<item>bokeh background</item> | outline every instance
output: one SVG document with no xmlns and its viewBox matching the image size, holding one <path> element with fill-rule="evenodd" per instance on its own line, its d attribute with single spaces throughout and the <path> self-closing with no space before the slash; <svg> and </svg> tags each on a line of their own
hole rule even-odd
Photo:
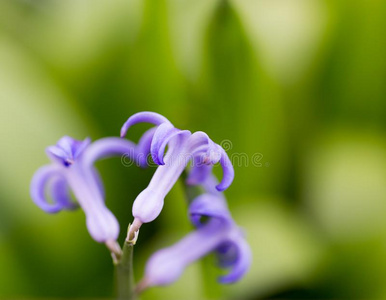
<svg viewBox="0 0 386 300">
<path fill-rule="evenodd" d="M 178 128 L 206 131 L 217 143 L 223 144 L 234 159 L 236 177 L 233 185 L 226 193 L 234 218 L 245 230 L 253 251 L 253 267 L 240 283 L 220 287 L 216 282 L 217 270 L 211 266 L 210 257 L 189 267 L 179 281 L 171 286 L 149 290 L 141 299 L 386 299 L 386 2 L 382 0 L 107 0 L 0 0 L 0 124 L 1 144 L 0 169 L 0 298 L 111 298 L 113 294 L 113 268 L 108 251 L 89 237 L 82 211 L 45 214 L 32 203 L 29 194 L 30 179 L 37 168 L 49 162 L 43 150 L 65 134 L 81 140 L 89 135 L 93 140 L 106 136 L 118 136 L 121 125 L 132 114 L 146 109 L 166 115 Z M 177 241 L 192 229 L 188 222 L 182 182 L 167 196 L 164 211 L 156 221 L 143 227 L 135 252 L 135 271 L 137 280 L 141 278 L 146 260 L 152 252 Z M 106 185 L 107 203 L 121 223 L 121 243 L 131 216 L 131 205 L 137 194 L 146 186 L 155 170 L 124 167 L 118 157 L 96 163 Z M 136 141 L 147 126 L 138 125 L 130 131 L 129 137 Z"/>
</svg>

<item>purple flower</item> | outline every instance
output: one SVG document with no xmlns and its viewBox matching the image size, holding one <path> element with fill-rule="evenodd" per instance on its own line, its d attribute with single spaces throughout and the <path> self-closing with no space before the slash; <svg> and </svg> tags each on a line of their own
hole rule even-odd
<svg viewBox="0 0 386 300">
<path fill-rule="evenodd" d="M 188 265 L 215 250 L 220 267 L 230 269 L 229 273 L 219 278 L 220 283 L 232 283 L 239 280 L 249 269 L 251 262 L 251 251 L 249 246 L 244 237 L 242 230 L 236 225 L 231 216 L 228 209 L 224 197 L 218 192 L 209 192 L 196 198 L 191 204 L 189 209 L 191 221 L 195 225 L 197 229 L 178 242 L 171 247 L 160 250 L 151 256 L 147 263 L 145 271 L 145 276 L 140 285 L 140 290 L 152 286 L 169 285 L 178 279 Z"/>
<path fill-rule="evenodd" d="M 232 182 L 234 177 L 234 171 L 231 163 L 226 153 L 222 147 L 215 143 L 203 132 L 196 132 L 192 134 L 190 131 L 177 129 L 164 117 L 154 112 L 141 112 L 130 117 L 123 126 L 121 130 L 121 137 L 125 136 L 129 128 L 135 124 L 142 122 L 147 122 L 156 125 L 151 141 L 150 152 L 153 160 L 156 164 L 160 165 L 157 169 L 147 188 L 140 193 L 135 200 L 133 206 L 133 215 L 135 218 L 133 225 L 133 229 L 138 229 L 142 223 L 152 222 L 160 213 L 164 203 L 164 199 L 190 161 L 193 163 L 188 183 L 193 184 L 204 182 L 211 173 L 211 168 L 215 163 L 220 163 L 223 169 L 223 179 L 216 187 L 217 190 L 222 191 L 228 188 Z M 168 145 L 168 151 L 164 157 L 164 152 Z"/>
<path fill-rule="evenodd" d="M 93 165 L 96 160 L 115 155 L 120 155 L 124 154 L 140 163 L 137 153 L 138 149 L 141 151 L 146 151 L 146 145 L 149 144 L 149 138 L 143 140 L 139 142 L 138 146 L 129 141 L 114 137 L 104 138 L 97 141 L 91 144 L 88 138 L 83 141 L 79 141 L 67 136 L 63 136 L 55 146 L 51 146 L 46 149 L 47 154 L 53 163 L 42 167 L 34 174 L 31 184 L 30 190 L 32 199 L 40 208 L 49 213 L 55 213 L 61 210 L 70 210 L 75 209 L 78 205 L 71 200 L 70 189 L 75 197 L 78 203 L 85 212 L 87 228 L 92 238 L 98 242 L 105 242 L 110 249 L 114 252 L 115 242 L 119 233 L 119 225 L 114 215 L 107 209 L 104 199 L 104 192 L 102 182 L 97 171 Z M 48 192 L 51 196 L 51 201 L 46 197 Z"/>
</svg>

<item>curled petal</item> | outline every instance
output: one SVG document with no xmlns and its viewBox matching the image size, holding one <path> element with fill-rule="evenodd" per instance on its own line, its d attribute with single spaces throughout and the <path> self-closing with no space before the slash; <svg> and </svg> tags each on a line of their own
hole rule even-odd
<svg viewBox="0 0 386 300">
<path fill-rule="evenodd" d="M 223 191 L 229 187 L 233 181 L 234 177 L 234 169 L 232 164 L 227 154 L 224 149 L 221 148 L 221 154 L 220 163 L 222 167 L 223 171 L 223 177 L 221 181 L 215 188 L 219 191 Z"/>
<path fill-rule="evenodd" d="M 152 286 L 167 285 L 172 283 L 178 279 L 188 265 L 211 252 L 219 245 L 224 238 L 224 230 L 219 223 L 214 220 L 214 222 L 208 223 L 206 226 L 199 230 L 192 232 L 177 243 L 170 247 L 160 250 L 151 256 L 146 265 L 145 272 L 145 281 L 148 287 Z"/>
<path fill-rule="evenodd" d="M 110 157 L 116 155 L 122 155 L 124 154 L 131 159 L 136 160 L 135 145 L 133 142 L 119 138 L 115 137 L 107 137 L 109 138 L 104 138 L 96 141 L 89 146 L 87 150 L 84 154 L 82 159 L 86 167 L 92 166 L 95 161 L 99 159 L 104 158 Z"/>
<path fill-rule="evenodd" d="M 159 165 L 165 165 L 163 157 L 167 145 L 172 138 L 179 135 L 183 135 L 186 137 L 190 135 L 190 132 L 186 130 L 180 130 L 176 128 L 170 123 L 164 123 L 159 126 L 156 131 L 153 138 L 151 146 L 151 154 L 154 162 Z"/>
<path fill-rule="evenodd" d="M 250 246 L 242 236 L 243 235 L 239 235 L 236 239 L 232 240 L 224 253 L 219 253 L 220 263 L 224 266 L 231 268 L 230 272 L 226 275 L 220 277 L 219 280 L 222 283 L 226 284 L 235 282 L 245 275 L 245 273 L 249 270 L 252 260 L 252 256 Z"/>
<path fill-rule="evenodd" d="M 63 208 L 62 204 L 59 202 L 50 203 L 46 198 L 45 191 L 47 185 L 51 179 L 55 176 L 62 176 L 60 170 L 55 166 L 49 165 L 40 168 L 33 176 L 30 188 L 31 197 L 35 203 L 37 205 L 43 210 L 49 213 L 55 213 L 59 211 Z M 59 195 L 55 195 L 56 200 L 61 197 Z"/>
<path fill-rule="evenodd" d="M 214 194 L 210 194 L 206 193 L 199 196 L 195 198 L 189 207 L 189 212 L 192 222 L 195 226 L 199 228 L 203 226 L 202 219 L 204 217 L 214 218 L 220 220 L 223 224 L 223 226 L 230 226 L 233 222 L 226 203 L 225 199 Z"/>
<path fill-rule="evenodd" d="M 202 163 L 209 164 L 214 164 L 218 162 L 221 154 L 217 146 L 209 137 L 206 133 L 199 131 L 194 133 L 189 141 L 189 145 L 192 155 L 197 156 L 202 155 Z"/>
<path fill-rule="evenodd" d="M 202 164 L 215 164 L 220 162 L 223 170 L 223 179 L 216 187 L 218 191 L 222 191 L 226 189 L 230 186 L 233 181 L 234 177 L 234 170 L 230 160 L 227 154 L 223 148 L 217 144 L 216 144 L 203 132 L 196 132 L 190 137 L 189 142 L 189 147 L 192 155 L 196 157 L 201 157 L 197 160 Z"/>
<path fill-rule="evenodd" d="M 153 127 L 148 130 L 143 134 L 138 143 L 136 147 L 136 151 L 139 164 L 142 167 L 146 167 L 148 162 L 147 158 L 150 153 L 151 146 L 154 134 L 157 128 L 158 127 Z"/>
<path fill-rule="evenodd" d="M 170 121 L 163 116 L 157 113 L 144 111 L 146 112 L 143 112 L 137 113 L 128 118 L 128 119 L 124 124 L 122 127 L 120 132 L 120 136 L 123 137 L 126 135 L 128 129 L 135 124 L 144 122 L 147 123 L 151 123 L 155 125 L 159 125 L 163 123 L 170 123 Z"/>
<path fill-rule="evenodd" d="M 52 186 L 51 191 L 54 202 L 58 203 L 61 207 L 65 209 L 72 210 L 78 208 L 78 205 L 72 201 L 67 182 L 66 181 L 63 177 L 56 177 L 52 179 Z"/>
<path fill-rule="evenodd" d="M 236 261 L 238 256 L 238 251 L 237 247 L 233 241 L 226 241 L 220 245 L 216 250 L 217 257 L 218 261 L 220 267 L 224 268 L 228 268 L 232 266 Z"/>
</svg>

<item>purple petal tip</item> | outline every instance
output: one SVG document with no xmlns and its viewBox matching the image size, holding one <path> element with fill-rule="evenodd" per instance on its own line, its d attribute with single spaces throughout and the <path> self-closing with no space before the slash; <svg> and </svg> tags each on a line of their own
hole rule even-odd
<svg viewBox="0 0 386 300">
<path fill-rule="evenodd" d="M 227 187 L 223 187 L 223 186 L 219 184 L 219 185 L 216 186 L 216 189 L 220 192 L 224 191 L 224 189 L 225 191 Z"/>
</svg>

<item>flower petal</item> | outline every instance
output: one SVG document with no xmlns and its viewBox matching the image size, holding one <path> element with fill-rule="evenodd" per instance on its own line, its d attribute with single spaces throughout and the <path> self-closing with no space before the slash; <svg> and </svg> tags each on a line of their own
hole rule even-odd
<svg viewBox="0 0 386 300">
<path fill-rule="evenodd" d="M 98 170 L 94 167 L 92 171 L 96 183 L 100 193 L 101 194 L 103 199 L 105 198 L 105 190 L 104 188 L 102 179 L 100 174 Z"/>
<path fill-rule="evenodd" d="M 138 143 L 136 147 L 136 151 L 139 164 L 142 167 L 146 167 L 148 164 L 148 159 L 147 161 L 148 156 L 150 153 L 151 146 L 154 134 L 157 128 L 158 127 L 153 127 L 148 130 L 143 134 Z"/>
<path fill-rule="evenodd" d="M 90 144 L 91 140 L 88 138 L 82 141 L 73 139 L 72 137 L 64 136 L 59 140 L 55 146 L 51 146 L 47 147 L 46 152 L 49 157 L 54 160 L 64 164 L 67 167 L 74 163 L 74 161 L 80 157 L 83 152 L 88 146 Z"/>
<path fill-rule="evenodd" d="M 193 159 L 193 163 L 187 178 L 185 182 L 189 185 L 198 185 L 204 183 L 210 174 L 211 174 L 213 166 L 211 165 L 206 165 L 202 163 L 202 158 L 198 156 L 197 156 Z"/>
<path fill-rule="evenodd" d="M 63 149 L 56 146 L 50 146 L 46 148 L 46 153 L 51 157 L 62 160 L 66 158 L 67 156 L 66 152 Z"/>
<path fill-rule="evenodd" d="M 90 235 L 98 242 L 105 242 L 111 240 L 116 240 L 119 234 L 119 224 L 115 217 L 107 208 L 104 203 L 104 199 L 101 193 L 96 179 L 94 170 L 90 168 L 86 168 L 82 165 L 77 165 L 73 164 L 72 168 L 67 169 L 66 177 L 71 188 L 76 198 L 86 215 L 86 222 Z"/>
<path fill-rule="evenodd" d="M 90 144 L 91 143 L 91 139 L 89 138 L 84 139 L 86 140 L 81 141 L 77 141 L 77 144 L 74 150 L 74 159 L 77 159 Z"/>
<path fill-rule="evenodd" d="M 151 146 L 151 152 L 152 158 L 155 163 L 159 165 L 165 165 L 163 158 L 166 147 L 170 140 L 178 135 L 183 135 L 187 138 L 190 134 L 190 131 L 177 129 L 172 124 L 168 123 L 163 124 L 159 125 L 154 135 Z"/>
<path fill-rule="evenodd" d="M 219 191 L 223 191 L 227 189 L 232 183 L 234 178 L 234 169 L 232 164 L 226 152 L 221 147 L 221 156 L 220 163 L 222 167 L 223 171 L 223 177 L 221 181 L 215 188 Z"/>
<path fill-rule="evenodd" d="M 228 241 L 227 241 L 223 243 L 216 249 L 216 251 L 218 262 L 220 267 L 224 268 L 228 268 L 230 267 L 236 262 L 238 255 L 237 247 L 234 242 Z"/>
<path fill-rule="evenodd" d="M 227 284 L 235 282 L 242 278 L 249 269 L 252 262 L 252 255 L 251 250 L 249 245 L 246 241 L 241 234 L 239 236 L 231 241 L 232 245 L 232 248 L 228 248 L 228 251 L 232 251 L 230 257 L 227 257 L 227 261 L 224 261 L 224 257 L 222 257 L 223 261 L 222 262 L 223 265 L 226 264 L 231 267 L 231 271 L 226 275 L 220 277 L 219 280 L 222 283 Z"/>
<path fill-rule="evenodd" d="M 205 164 L 215 164 L 220 162 L 223 170 L 223 178 L 221 182 L 216 187 L 218 191 L 222 191 L 226 189 L 230 186 L 233 181 L 234 177 L 234 170 L 230 160 L 226 152 L 220 145 L 216 144 L 210 139 L 206 133 L 202 132 L 195 132 L 191 137 L 189 141 L 189 147 L 191 152 L 193 156 L 201 157 L 201 162 Z"/>
<path fill-rule="evenodd" d="M 59 211 L 63 208 L 60 202 L 50 203 L 46 198 L 45 191 L 47 185 L 51 179 L 55 176 L 61 176 L 60 169 L 56 166 L 50 165 L 46 165 L 48 166 L 44 166 L 37 170 L 32 179 L 30 187 L 30 191 L 31 197 L 35 203 L 37 205 L 43 210 L 49 213 L 55 213 Z"/>
<path fill-rule="evenodd" d="M 141 223 L 147 223 L 151 222 L 156 219 L 162 210 L 164 203 L 164 196 L 157 190 L 148 187 L 142 191 L 136 198 L 133 204 L 132 209 L 132 213 L 134 217 L 141 221 Z"/>
<path fill-rule="evenodd" d="M 188 154 L 185 150 L 186 142 L 187 138 L 183 135 L 180 135 L 170 141 L 170 145 L 164 160 L 165 165 L 158 167 L 153 176 L 147 188 L 140 193 L 134 201 L 132 211 L 134 217 L 139 219 L 143 223 L 147 223 L 153 221 L 161 212 L 164 202 L 164 198 L 176 182 L 185 168 L 190 158 Z"/>
<path fill-rule="evenodd" d="M 148 287 L 153 286 L 167 285 L 172 283 L 178 279 L 188 265 L 211 252 L 219 245 L 224 238 L 224 230 L 219 222 L 212 220 L 214 221 L 205 225 L 205 227 L 191 233 L 175 244 L 173 246 L 160 250 L 151 256 L 146 265 L 145 274 L 145 281 Z"/>
<path fill-rule="evenodd" d="M 233 221 L 229 212 L 225 199 L 216 195 L 206 193 L 199 196 L 193 200 L 189 207 L 189 212 L 192 223 L 199 228 L 206 224 L 202 222 L 202 218 L 205 217 L 214 218 L 219 220 L 222 222 L 224 227 L 232 225 Z"/>
<path fill-rule="evenodd" d="M 121 155 L 125 154 L 130 158 L 134 160 L 136 159 L 135 144 L 128 140 L 123 139 L 116 137 L 109 137 L 107 138 L 103 138 L 92 143 L 84 154 L 82 158 L 83 162 L 86 167 L 91 167 L 95 161 L 99 159 L 106 158 L 117 155 Z"/>
<path fill-rule="evenodd" d="M 218 150 L 215 143 L 211 140 L 207 134 L 201 131 L 200 131 L 193 133 L 189 141 L 189 146 L 191 153 L 195 156 L 199 155 L 204 154 L 203 161 L 205 163 L 209 163 L 214 164 L 218 162 L 220 158 L 218 154 L 216 159 L 214 155 Z"/>
<path fill-rule="evenodd" d="M 163 116 L 157 113 L 145 111 L 146 112 L 140 112 L 135 114 L 128 118 L 128 119 L 124 124 L 122 127 L 120 132 L 120 136 L 123 137 L 126 135 L 128 129 L 135 124 L 144 122 L 147 123 L 151 123 L 157 125 L 159 125 L 163 123 L 170 123 L 170 121 Z"/>
<path fill-rule="evenodd" d="M 60 138 L 56 145 L 58 147 L 62 149 L 69 155 L 73 156 L 73 155 L 76 150 L 76 144 L 77 146 L 76 140 L 68 136 L 62 136 L 64 137 Z"/>
<path fill-rule="evenodd" d="M 67 182 L 66 181 L 64 177 L 56 177 L 52 179 L 52 184 L 51 191 L 53 200 L 60 205 L 63 209 L 72 210 L 78 208 L 78 205 L 72 201 Z"/>
<path fill-rule="evenodd" d="M 88 213 L 87 215 L 86 224 L 89 232 L 93 239 L 98 242 L 102 243 L 111 240 L 117 240 L 119 233 L 119 225 L 117 220 L 113 214 L 105 207 L 100 207 L 93 213 Z"/>
</svg>

